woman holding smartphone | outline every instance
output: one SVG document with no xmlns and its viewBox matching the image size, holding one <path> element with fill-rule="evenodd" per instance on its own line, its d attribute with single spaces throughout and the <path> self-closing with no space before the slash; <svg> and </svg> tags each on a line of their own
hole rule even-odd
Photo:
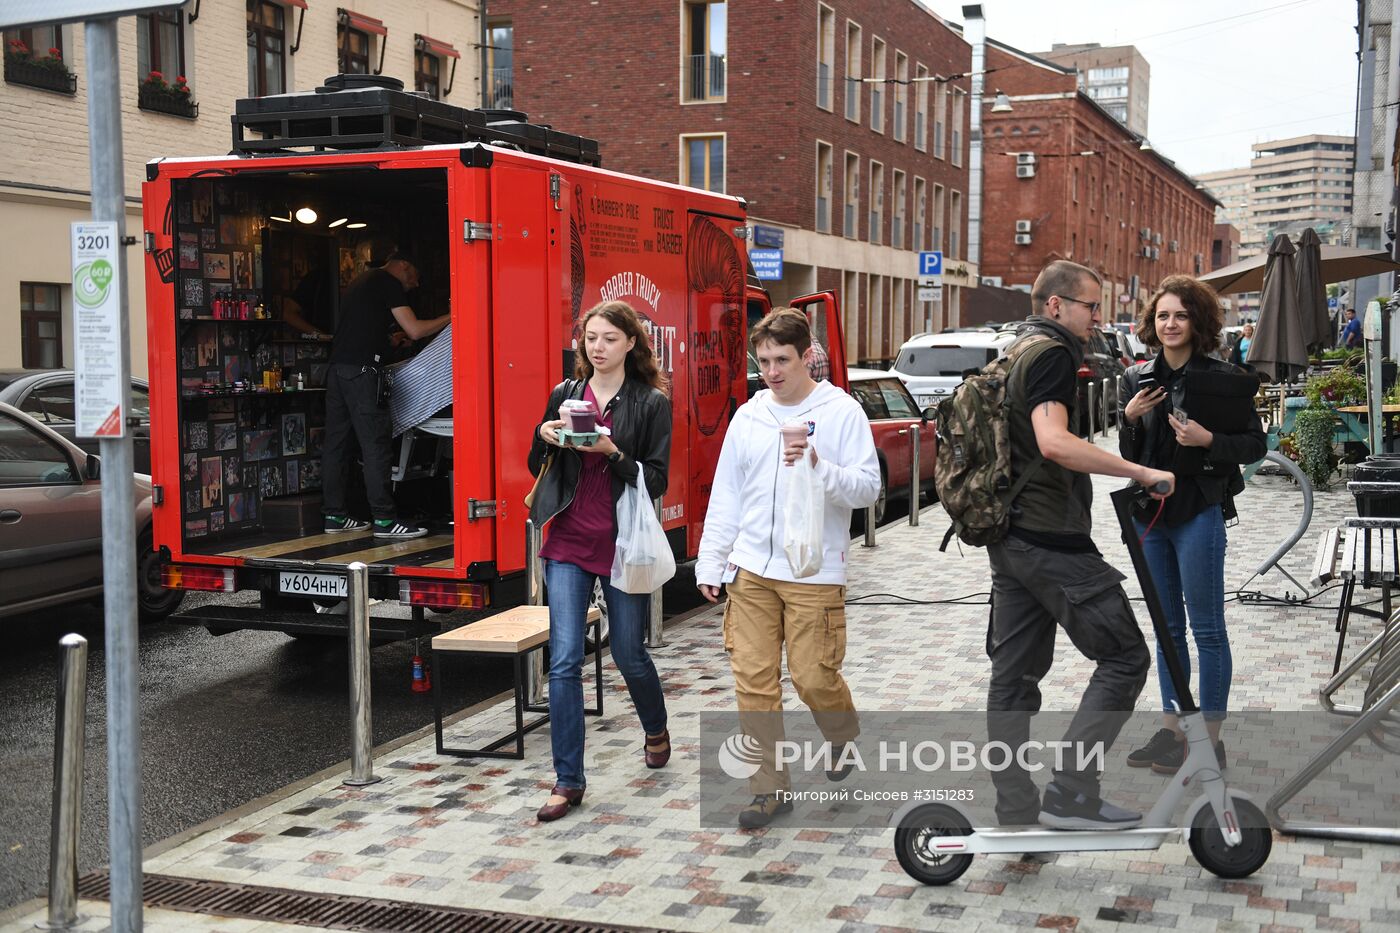
<svg viewBox="0 0 1400 933">
<path fill-rule="evenodd" d="M 1223 315 L 1216 292 L 1190 276 L 1167 276 L 1147 306 L 1136 331 L 1149 348 L 1161 349 L 1156 357 L 1128 368 L 1120 395 L 1120 454 L 1127 460 L 1178 473 L 1177 491 L 1161 503 L 1143 504 L 1134 518 L 1178 655 L 1189 678 L 1191 663 L 1186 636 L 1188 617 L 1199 660 L 1199 702 L 1222 769 L 1226 756 L 1219 738 L 1220 725 L 1226 716 L 1232 670 L 1230 646 L 1224 616 L 1224 576 L 1227 522 L 1236 518 L 1233 497 L 1244 488 L 1239 466 L 1263 458 L 1267 441 L 1256 413 L 1248 429 L 1239 433 L 1212 432 L 1191 417 L 1186 389 L 1187 372 L 1243 373 L 1239 368 L 1210 355 L 1219 347 Z M 1163 726 L 1143 748 L 1129 753 L 1128 764 L 1173 775 L 1184 761 L 1185 745 L 1172 704 L 1176 698 L 1159 644 L 1157 662 L 1164 714 Z M 1201 448 L 1202 457 L 1182 457 L 1185 448 Z M 1182 463 L 1194 462 L 1200 467 L 1182 476 Z"/>
<path fill-rule="evenodd" d="M 556 784 L 537 817 L 543 822 L 557 820 L 582 801 L 586 783 L 583 771 L 584 712 L 581 676 L 586 618 L 596 579 L 601 583 L 609 618 L 612 656 L 627 685 L 645 733 L 643 756 L 648 768 L 661 768 L 669 761 L 671 748 L 660 680 L 644 643 L 650 596 L 619 591 L 610 584 L 616 538 L 616 504 L 627 485 L 635 486 L 641 473 L 649 496 L 660 497 L 667 488 L 673 416 L 665 382 L 640 319 L 627 302 L 609 301 L 590 309 L 581 320 L 574 378 L 563 381 L 551 393 L 529 453 L 529 471 L 540 478 L 529 514 L 536 526 L 549 529 L 541 551 L 550 612 L 549 706 Z M 574 445 L 559 411 L 566 402 L 591 404 L 601 431 L 588 447 Z"/>
</svg>

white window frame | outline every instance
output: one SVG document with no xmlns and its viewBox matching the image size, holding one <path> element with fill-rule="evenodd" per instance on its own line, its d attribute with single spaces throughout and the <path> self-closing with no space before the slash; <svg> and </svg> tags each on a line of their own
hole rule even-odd
<svg viewBox="0 0 1400 933">
<path fill-rule="evenodd" d="M 859 222 L 861 217 L 860 184 L 860 155 L 852 150 L 844 150 L 843 163 L 843 237 L 859 240 Z"/>
<path fill-rule="evenodd" d="M 857 124 L 861 123 L 861 87 L 860 80 L 863 76 L 863 31 L 860 24 L 849 19 L 846 22 L 846 46 L 845 67 L 843 75 L 843 105 L 846 119 Z M 854 36 L 854 54 L 852 54 L 852 40 Z"/>
<path fill-rule="evenodd" d="M 885 88 L 884 81 L 886 77 L 887 49 L 885 42 L 876 35 L 872 40 L 872 68 L 870 77 L 877 80 L 872 80 L 870 85 L 871 101 L 871 116 L 870 127 L 873 132 L 884 134 L 884 116 Z"/>
<path fill-rule="evenodd" d="M 890 245 L 898 250 L 907 248 L 904 230 L 906 219 L 905 209 L 907 200 L 907 176 L 904 171 L 897 168 L 893 170 L 891 191 L 892 195 L 892 203 L 890 211 L 891 223 Z"/>
<path fill-rule="evenodd" d="M 831 143 L 818 139 L 816 145 L 814 213 L 815 217 L 814 228 L 818 233 L 827 234 L 832 233 L 832 224 L 834 181 L 834 147 Z M 821 208 L 821 199 L 824 193 L 826 201 L 826 214 L 824 223 Z M 827 155 L 825 175 L 823 172 L 822 158 L 823 153 Z"/>
<path fill-rule="evenodd" d="M 896 81 L 893 97 L 894 106 L 893 129 L 893 138 L 898 142 L 907 143 L 908 103 L 908 57 L 902 51 L 895 49 L 895 75 Z"/>
<path fill-rule="evenodd" d="M 934 138 L 932 154 L 939 159 L 945 159 L 947 136 L 946 128 L 947 120 L 947 107 L 948 87 L 943 80 L 936 81 L 933 125 L 934 123 Z"/>
<path fill-rule="evenodd" d="M 913 220 L 912 249 L 916 251 L 921 251 L 925 249 L 925 241 L 928 233 L 927 218 L 928 213 L 927 196 L 927 182 L 922 176 L 914 176 L 913 195 L 915 208 Z"/>
<path fill-rule="evenodd" d="M 818 108 L 830 112 L 834 112 L 835 104 L 835 90 L 837 78 L 835 71 L 835 36 L 836 14 L 833 8 L 823 3 L 818 3 L 817 37 L 817 88 L 816 99 Z M 822 106 L 822 79 L 821 68 L 823 64 L 827 65 L 826 89 L 827 97 L 827 106 Z"/>
<path fill-rule="evenodd" d="M 929 75 L 926 66 L 917 63 L 916 68 L 916 83 L 915 99 L 916 103 L 913 140 L 915 149 L 922 152 L 927 151 L 928 117 L 928 91 L 929 83 L 927 79 Z"/>
<path fill-rule="evenodd" d="M 679 61 L 680 78 L 679 85 L 680 104 L 685 105 L 702 105 L 728 102 L 729 70 L 727 45 L 728 35 L 728 0 L 680 0 L 678 45 L 680 50 Z M 706 66 L 705 95 L 701 97 L 689 97 L 689 71 L 688 67 L 689 49 L 689 26 L 688 7 L 698 5 L 709 6 L 723 1 L 726 5 L 724 68 L 724 94 L 717 96 L 709 96 L 710 81 L 708 60 Z M 713 56 L 709 43 L 707 10 L 706 38 L 705 43 L 707 58 Z"/>
<path fill-rule="evenodd" d="M 949 189 L 949 246 L 947 259 L 960 259 L 963 246 L 962 237 L 962 192 L 955 189 Z"/>
<path fill-rule="evenodd" d="M 868 186 L 869 196 L 869 227 L 867 241 L 875 245 L 882 245 L 885 220 L 884 179 L 884 163 L 871 159 Z"/>
</svg>

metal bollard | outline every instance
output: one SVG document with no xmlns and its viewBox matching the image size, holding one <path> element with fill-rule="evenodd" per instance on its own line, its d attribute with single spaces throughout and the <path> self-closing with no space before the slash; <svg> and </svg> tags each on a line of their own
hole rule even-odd
<svg viewBox="0 0 1400 933">
<path fill-rule="evenodd" d="M 542 567 L 539 556 L 541 545 L 541 531 L 530 518 L 526 520 L 526 568 L 527 604 L 531 606 L 545 606 Z M 526 692 L 528 704 L 533 707 L 542 705 L 545 699 L 544 686 L 545 682 L 544 653 L 541 649 L 528 652 L 526 671 Z"/>
<path fill-rule="evenodd" d="M 868 548 L 873 548 L 877 546 L 876 539 L 876 512 L 875 505 L 872 504 L 866 508 L 865 515 L 864 546 Z"/>
<path fill-rule="evenodd" d="M 88 641 L 80 635 L 70 634 L 61 638 L 62 664 L 59 678 L 55 730 L 55 753 L 51 824 L 51 840 L 47 921 L 39 926 L 48 929 L 68 929 L 87 919 L 78 914 L 77 865 L 84 767 L 86 680 Z"/>
<path fill-rule="evenodd" d="M 665 647 L 663 613 L 663 589 L 658 589 L 649 596 L 649 620 L 646 644 L 648 648 L 658 648 Z M 659 522 L 662 518 L 662 500 L 658 498 L 653 502 Z"/>
<path fill-rule="evenodd" d="M 1103 379 L 1101 389 L 1101 396 L 1100 400 L 1102 408 L 1101 427 L 1101 436 L 1108 437 L 1108 431 L 1110 407 L 1110 398 L 1108 390 L 1109 384 L 1107 379 Z"/>
<path fill-rule="evenodd" d="M 1084 436 L 1092 441 L 1095 432 L 1093 422 L 1098 409 L 1097 394 L 1097 383 L 1090 379 L 1087 385 L 1087 395 L 1086 414 L 1089 422 L 1084 426 L 1085 432 Z"/>
<path fill-rule="evenodd" d="M 348 565 L 348 580 L 349 664 L 351 699 L 351 738 L 352 742 L 351 773 L 342 783 L 348 786 L 364 786 L 381 780 L 373 775 L 369 620 L 368 597 L 368 566 L 357 560 Z"/>
<path fill-rule="evenodd" d="M 913 526 L 919 526 L 921 490 L 920 462 L 921 448 L 921 425 L 915 424 L 910 427 L 909 431 L 911 439 L 911 472 L 908 525 Z"/>
</svg>

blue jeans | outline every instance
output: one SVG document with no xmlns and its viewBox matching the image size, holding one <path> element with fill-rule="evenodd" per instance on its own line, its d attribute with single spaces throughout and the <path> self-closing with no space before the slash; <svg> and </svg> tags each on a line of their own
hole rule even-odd
<svg viewBox="0 0 1400 933">
<path fill-rule="evenodd" d="M 1170 528 L 1160 521 L 1143 540 L 1144 550 L 1175 647 L 1189 682 L 1191 663 L 1186 639 L 1187 615 L 1200 660 L 1200 679 L 1198 703 L 1208 721 L 1225 719 L 1232 671 L 1231 652 L 1225 623 L 1223 578 L 1226 544 L 1226 535 L 1221 506 L 1210 506 L 1184 524 Z M 1157 647 L 1157 669 L 1164 711 L 1173 712 L 1172 703 L 1177 697 L 1166 668 L 1162 646 Z M 1135 521 L 1139 536 L 1147 526 Z"/>
<path fill-rule="evenodd" d="M 550 662 L 548 699 L 553 755 L 558 785 L 569 788 L 586 787 L 583 769 L 585 718 L 581 675 L 584 653 L 585 622 L 596 578 L 601 581 L 608 613 L 612 658 L 623 677 L 646 734 L 654 736 L 666 731 L 667 715 L 659 677 L 643 640 L 649 615 L 649 596 L 617 591 L 606 576 L 600 577 L 571 563 L 545 559 L 545 575 L 550 613 Z"/>
</svg>

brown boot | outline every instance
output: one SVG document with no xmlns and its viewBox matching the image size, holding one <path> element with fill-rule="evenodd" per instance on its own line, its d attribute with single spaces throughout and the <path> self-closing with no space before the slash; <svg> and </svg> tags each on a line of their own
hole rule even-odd
<svg viewBox="0 0 1400 933">
<path fill-rule="evenodd" d="M 537 817 L 540 822 L 551 822 L 559 819 L 568 813 L 571 808 L 580 805 L 584 795 L 584 788 L 568 788 L 557 785 L 551 791 L 551 797 L 561 797 L 564 801 L 557 803 L 547 803 L 538 810 Z"/>
</svg>

